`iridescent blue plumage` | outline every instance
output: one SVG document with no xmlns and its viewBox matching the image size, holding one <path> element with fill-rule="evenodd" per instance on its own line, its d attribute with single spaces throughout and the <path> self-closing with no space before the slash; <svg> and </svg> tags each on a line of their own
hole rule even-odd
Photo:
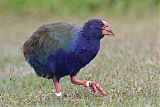
<svg viewBox="0 0 160 107">
<path fill-rule="evenodd" d="M 56 76 L 58 80 L 62 77 L 66 75 L 76 75 L 80 69 L 90 62 L 96 55 L 98 53 L 100 46 L 100 39 L 104 36 L 101 34 L 102 28 L 102 23 L 101 19 L 91 19 L 85 23 L 83 27 L 78 26 L 65 23 L 59 23 L 47 24 L 42 26 L 35 32 L 33 34 L 24 44 L 23 49 L 25 58 L 34 69 L 36 71 L 37 75 L 47 78 L 51 78 L 54 76 Z"/>
</svg>

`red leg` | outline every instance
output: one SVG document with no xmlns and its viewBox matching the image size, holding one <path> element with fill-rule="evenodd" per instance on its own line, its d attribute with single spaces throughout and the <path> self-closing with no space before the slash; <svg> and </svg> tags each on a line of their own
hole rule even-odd
<svg viewBox="0 0 160 107">
<path fill-rule="evenodd" d="M 59 96 L 61 101 L 62 99 L 62 95 L 60 91 L 60 89 L 57 78 L 55 77 L 53 77 L 53 80 L 56 91 L 56 93 L 55 93 L 58 98 Z"/>
<path fill-rule="evenodd" d="M 89 84 L 89 86 L 92 92 L 94 92 L 97 96 L 98 94 L 98 89 L 103 95 L 107 95 L 106 94 L 105 90 L 100 87 L 99 85 L 94 82 L 90 81 Z M 86 84 L 86 79 L 85 81 L 79 80 L 75 77 L 77 76 L 71 76 L 71 82 L 74 84 L 78 85 L 82 85 L 86 86 L 87 85 L 83 85 Z"/>
<path fill-rule="evenodd" d="M 60 88 L 57 80 L 56 77 L 53 77 L 53 80 L 56 91 L 56 93 L 60 93 Z"/>
<path fill-rule="evenodd" d="M 71 82 L 76 85 L 83 85 L 83 81 L 82 80 L 78 80 L 76 76 L 71 76 Z"/>
</svg>

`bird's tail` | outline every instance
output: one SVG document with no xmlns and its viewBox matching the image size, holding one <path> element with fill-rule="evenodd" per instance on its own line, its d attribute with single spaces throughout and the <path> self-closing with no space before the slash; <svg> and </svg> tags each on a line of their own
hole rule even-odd
<svg viewBox="0 0 160 107">
<path fill-rule="evenodd" d="M 32 45 L 34 44 L 29 43 L 31 42 L 26 41 L 23 46 L 23 52 L 25 59 L 33 68 L 38 76 L 48 78 L 48 79 L 52 78 L 53 75 L 52 72 L 48 72 L 47 65 L 46 65 L 42 63 L 40 62 L 42 61 L 39 61 L 34 51 L 34 49 Z"/>
<path fill-rule="evenodd" d="M 35 71 L 38 76 L 48 78 L 52 78 L 53 74 L 53 73 L 49 71 L 46 63 L 43 63 L 47 61 L 43 60 L 46 58 L 42 58 L 45 56 L 40 56 L 36 54 L 34 50 L 35 50 L 37 45 L 40 38 L 40 36 L 35 34 L 31 36 L 23 45 L 23 53 L 26 61 L 33 67 Z"/>
<path fill-rule="evenodd" d="M 32 52 L 25 57 L 27 62 L 33 67 L 35 71 L 38 76 L 48 78 L 49 79 L 53 77 L 53 74 L 50 74 L 53 72 L 48 72 L 47 66 L 43 64 L 39 61 L 37 59 L 34 53 L 35 52 Z"/>
</svg>

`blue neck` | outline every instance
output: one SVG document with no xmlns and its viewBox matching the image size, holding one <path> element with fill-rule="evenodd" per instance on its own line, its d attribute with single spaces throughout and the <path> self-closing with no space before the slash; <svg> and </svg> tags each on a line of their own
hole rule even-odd
<svg viewBox="0 0 160 107">
<path fill-rule="evenodd" d="M 79 35 L 78 35 L 76 40 L 75 42 L 76 46 L 74 52 L 75 54 L 78 58 L 82 64 L 82 66 L 84 66 L 90 62 L 97 54 L 100 48 L 100 40 L 99 38 L 95 38 L 94 34 L 95 35 L 96 34 L 89 33 L 91 32 L 80 31 Z"/>
</svg>

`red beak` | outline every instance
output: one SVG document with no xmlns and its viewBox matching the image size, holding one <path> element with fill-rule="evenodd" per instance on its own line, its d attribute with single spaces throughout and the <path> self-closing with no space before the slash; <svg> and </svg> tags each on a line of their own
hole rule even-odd
<svg viewBox="0 0 160 107">
<path fill-rule="evenodd" d="M 102 20 L 102 23 L 105 25 L 101 28 L 104 29 L 102 31 L 102 35 L 106 35 L 115 36 L 115 31 L 111 25 L 106 21 Z"/>
</svg>

